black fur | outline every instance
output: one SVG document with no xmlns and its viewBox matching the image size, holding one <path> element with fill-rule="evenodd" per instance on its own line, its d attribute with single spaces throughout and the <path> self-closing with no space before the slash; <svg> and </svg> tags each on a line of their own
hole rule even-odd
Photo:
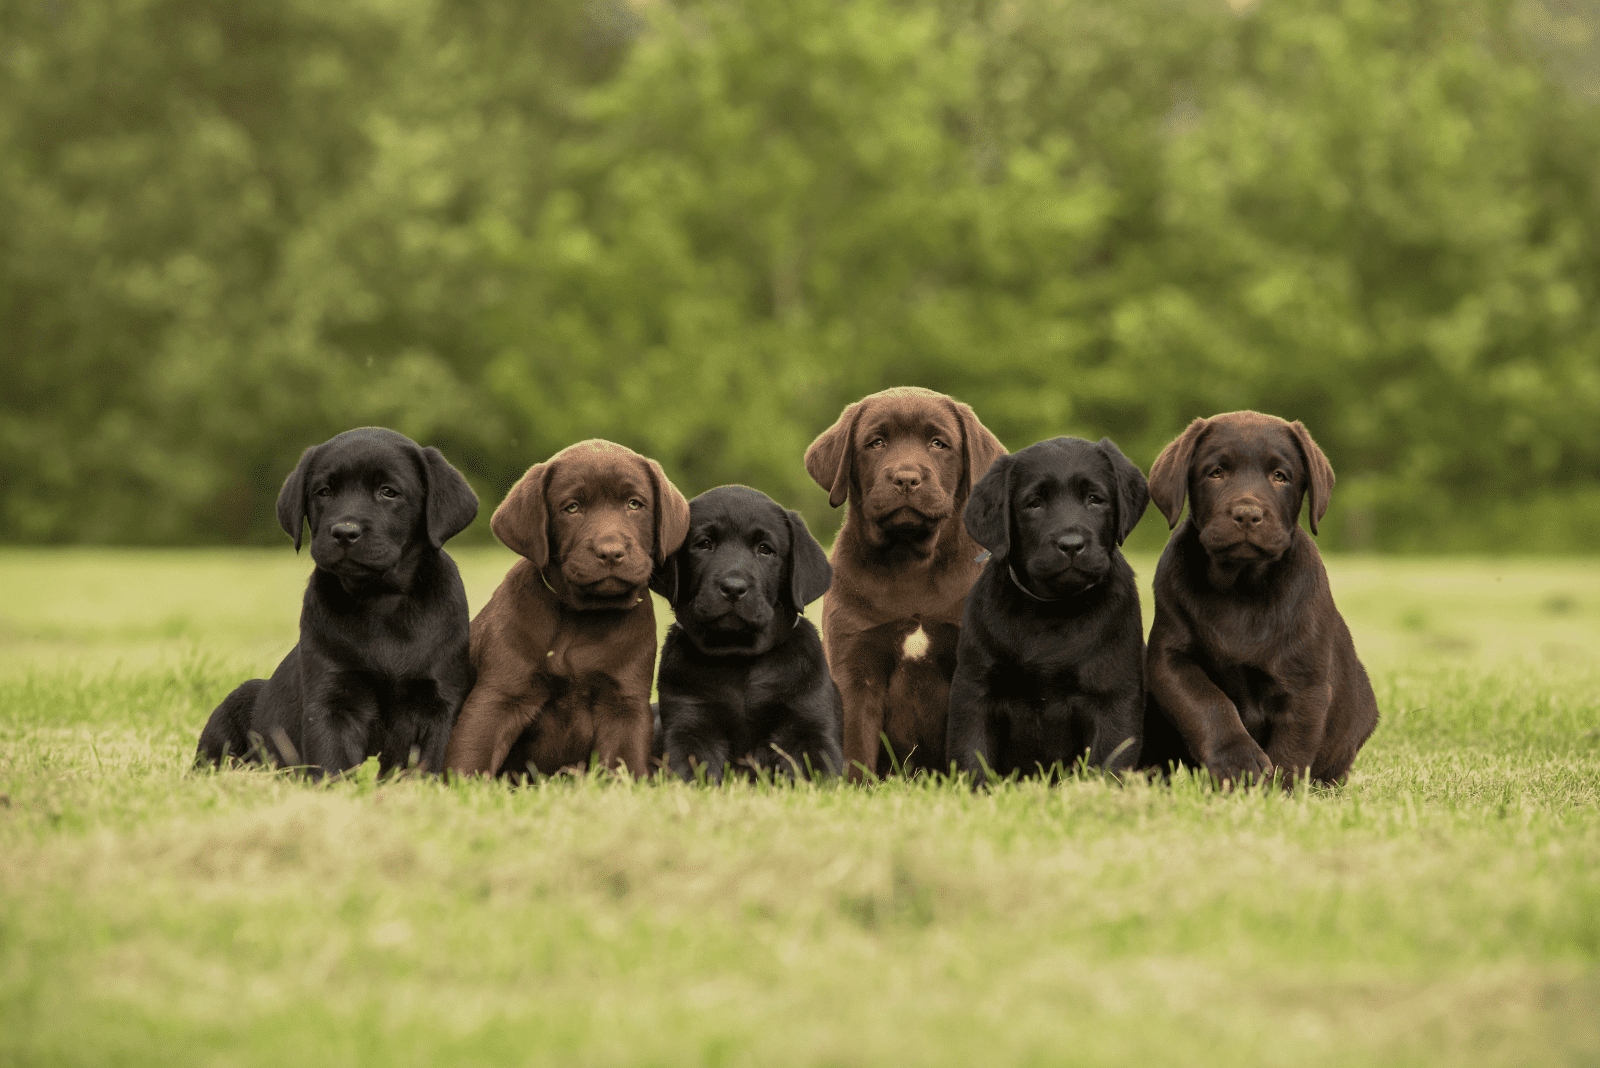
<svg viewBox="0 0 1600 1068">
<path fill-rule="evenodd" d="M 304 596 L 299 641 L 269 679 L 245 681 L 216 708 L 200 736 L 196 764 L 219 764 L 229 758 L 308 768 L 314 775 L 343 772 L 377 754 L 382 770 L 412 766 L 440 772 L 450 731 L 474 677 L 468 656 L 468 605 L 457 567 L 439 547 L 473 520 L 479 502 L 463 477 L 433 448 L 422 448 L 405 436 L 384 428 L 360 428 L 306 450 L 282 488 L 277 505 L 278 519 L 299 549 L 303 524 L 309 519 L 314 569 Z"/>
<path fill-rule="evenodd" d="M 963 514 L 969 533 L 992 554 L 966 601 L 951 692 L 947 750 L 958 769 L 984 779 L 988 773 L 1032 775 L 1086 757 L 1089 764 L 1119 771 L 1137 765 L 1143 716 L 1143 630 L 1134 574 L 1118 548 L 1149 504 L 1146 480 L 1109 439 L 1055 438 L 998 459 L 975 488 Z"/>
<path fill-rule="evenodd" d="M 833 574 L 826 556 L 797 513 L 785 510 L 761 492 L 741 486 L 722 486 L 690 501 L 690 532 L 683 546 L 658 571 L 651 586 L 669 600 L 677 616 L 660 655 L 658 747 L 675 773 L 690 780 L 699 766 L 712 781 L 719 781 L 730 763 L 750 772 L 762 767 L 784 775 L 837 774 L 844 769 L 841 747 L 842 709 L 815 627 L 798 613 L 828 589 Z"/>
</svg>

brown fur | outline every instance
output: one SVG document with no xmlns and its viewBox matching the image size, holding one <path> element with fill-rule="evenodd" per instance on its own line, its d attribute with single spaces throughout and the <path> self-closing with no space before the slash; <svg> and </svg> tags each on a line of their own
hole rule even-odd
<svg viewBox="0 0 1600 1068">
<path fill-rule="evenodd" d="M 463 707 L 445 754 L 447 767 L 460 772 L 520 774 L 531 767 L 543 773 L 588 763 L 593 753 L 605 767 L 624 766 L 635 775 L 646 774 L 653 736 L 649 698 L 656 654 L 655 612 L 647 588 L 653 569 L 680 546 L 688 531 L 688 504 L 655 462 L 610 442 L 591 440 L 571 446 L 525 473 L 494 513 L 490 526 L 500 540 L 522 556 L 471 624 L 470 648 L 478 679 Z"/>
<path fill-rule="evenodd" d="M 1334 480 L 1332 468 L 1303 425 L 1255 412 L 1235 412 L 1197 420 L 1156 459 L 1149 480 L 1151 498 L 1174 526 L 1188 497 L 1191 515 L 1177 528 L 1163 553 L 1155 578 L 1155 617 L 1147 652 L 1146 681 L 1151 700 L 1146 723 L 1145 762 L 1159 768 L 1175 761 L 1203 767 L 1220 783 L 1281 775 L 1286 782 L 1306 775 L 1319 782 L 1342 781 L 1379 718 L 1375 698 L 1344 621 L 1336 608 L 1316 544 L 1297 524 L 1303 499 L 1309 496 L 1311 532 L 1325 515 Z"/>
<path fill-rule="evenodd" d="M 983 567 L 974 559 L 982 550 L 966 531 L 960 516 L 972 488 L 1005 449 L 966 405 L 927 389 L 897 386 L 848 405 L 836 423 L 814 441 L 804 457 L 808 473 L 829 492 L 832 506 L 851 505 L 832 552 L 833 577 L 824 608 L 824 633 L 830 670 L 843 698 L 843 755 L 854 779 L 863 767 L 884 775 L 891 765 L 878 736 L 886 734 L 896 756 L 911 765 L 947 770 L 945 750 L 949 684 L 954 671 L 957 637 L 966 595 Z M 908 657 L 907 640 L 920 629 L 926 640 L 920 656 Z"/>
</svg>

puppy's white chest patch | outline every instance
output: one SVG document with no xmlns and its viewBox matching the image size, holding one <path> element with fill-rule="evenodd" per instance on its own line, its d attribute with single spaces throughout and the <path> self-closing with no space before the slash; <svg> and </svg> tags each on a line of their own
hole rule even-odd
<svg viewBox="0 0 1600 1068">
<path fill-rule="evenodd" d="M 916 660 L 924 658 L 929 650 L 930 641 L 924 630 L 920 626 L 905 637 L 903 645 L 903 658 L 909 660 Z"/>
</svg>

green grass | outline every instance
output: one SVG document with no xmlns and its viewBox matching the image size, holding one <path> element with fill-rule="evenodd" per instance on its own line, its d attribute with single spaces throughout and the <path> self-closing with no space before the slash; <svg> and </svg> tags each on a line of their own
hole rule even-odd
<svg viewBox="0 0 1600 1068">
<path fill-rule="evenodd" d="M 567 778 L 516 791 L 493 784 L 355 779 L 318 787 L 266 772 L 190 773 L 194 739 L 211 706 L 244 675 L 268 670 L 291 642 L 307 562 L 286 553 L 6 552 L 0 556 L 0 967 L 0 1064 L 817 1064 L 1591 1064 L 1600 1061 L 1600 677 L 1589 661 L 1600 637 L 1600 569 L 1595 562 L 1332 560 L 1333 586 L 1374 676 L 1384 719 L 1344 790 L 1219 795 L 1192 783 L 1118 786 L 1087 777 L 1051 790 L 1023 783 L 980 795 L 929 780 L 856 788 L 697 787 Z M 474 609 L 499 580 L 505 553 L 460 553 Z"/>
</svg>

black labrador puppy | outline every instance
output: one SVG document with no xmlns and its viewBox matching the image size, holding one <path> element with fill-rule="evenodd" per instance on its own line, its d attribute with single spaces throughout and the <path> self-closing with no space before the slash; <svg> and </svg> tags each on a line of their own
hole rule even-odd
<svg viewBox="0 0 1600 1068">
<path fill-rule="evenodd" d="M 841 697 L 829 674 L 818 631 L 800 612 L 828 590 L 833 572 L 825 554 L 798 513 L 784 509 L 765 494 L 745 486 L 723 486 L 692 499 L 688 539 L 656 572 L 651 587 L 669 600 L 677 618 L 663 645 L 658 681 L 659 709 L 658 745 L 673 773 L 692 780 L 698 765 L 712 781 L 720 781 L 730 763 L 752 772 L 762 768 L 790 776 L 836 774 L 843 770 Z"/>
<path fill-rule="evenodd" d="M 413 766 L 436 772 L 443 769 L 446 743 L 474 677 L 468 654 L 468 606 L 459 570 L 440 546 L 474 520 L 479 502 L 464 478 L 435 448 L 423 448 L 402 434 L 382 428 L 359 428 L 307 449 L 276 501 L 278 520 L 300 550 L 303 524 L 309 518 L 314 569 L 303 598 L 299 641 L 268 680 L 251 679 L 234 690 L 213 712 L 200 737 L 196 764 L 219 764 L 229 757 L 306 768 L 315 776 L 346 771 L 377 754 L 381 770 Z"/>
<path fill-rule="evenodd" d="M 963 515 L 968 532 L 991 556 L 966 600 L 951 691 L 947 749 L 959 770 L 975 776 L 1048 773 L 1059 763 L 1065 768 L 1085 756 L 1089 765 L 1120 771 L 1137 765 L 1142 734 L 1144 649 L 1140 606 L 1133 573 L 1118 548 L 1145 511 L 1149 498 L 1145 476 L 1110 442 L 1064 437 L 1040 442 L 996 461 L 972 492 Z"/>
</svg>

